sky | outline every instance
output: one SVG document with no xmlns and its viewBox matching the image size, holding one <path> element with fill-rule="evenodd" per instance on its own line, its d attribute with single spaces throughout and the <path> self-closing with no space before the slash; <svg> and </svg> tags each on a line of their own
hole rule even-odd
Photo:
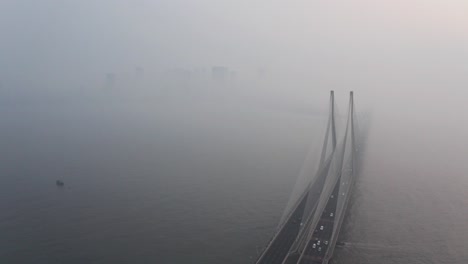
<svg viewBox="0 0 468 264">
<path fill-rule="evenodd" d="M 27 85 L 34 83 L 73 83 L 84 79 L 101 78 L 105 73 L 131 71 L 137 66 L 154 71 L 171 68 L 209 68 L 214 65 L 224 65 L 243 72 L 258 69 L 266 69 L 272 79 L 279 87 L 294 86 L 282 89 L 286 96 L 291 89 L 306 93 L 312 86 L 328 89 L 364 90 L 370 93 L 393 90 L 415 96 L 425 93 L 437 97 L 460 98 L 468 84 L 468 16 L 468 2 L 461 0 L 407 0 L 379 1 L 373 0 L 312 1 L 244 0 L 230 1 L 208 0 L 95 0 L 70 1 L 48 0 L 1 0 L 0 5 L 0 78 L 2 82 Z"/>
</svg>

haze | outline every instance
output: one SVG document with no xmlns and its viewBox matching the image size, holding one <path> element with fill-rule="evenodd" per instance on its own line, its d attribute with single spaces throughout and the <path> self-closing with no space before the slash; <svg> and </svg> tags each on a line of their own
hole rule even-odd
<svg viewBox="0 0 468 264">
<path fill-rule="evenodd" d="M 355 91 L 356 111 L 370 118 L 362 172 L 357 182 L 344 235 L 355 247 L 336 252 L 339 263 L 467 263 L 466 239 L 468 218 L 467 139 L 468 121 L 468 2 L 463 0 L 344 0 L 340 1 L 214 0 L 85 0 L 81 1 L 37 0 L 1 0 L 0 5 L 0 151 L 0 234 L 0 263 L 149 263 L 252 263 L 259 250 L 269 241 L 293 191 L 298 175 L 307 176 L 307 170 L 314 170 L 313 155 L 318 153 L 326 122 L 329 90 L 335 90 L 340 119 L 345 117 L 349 90 Z M 54 184 L 56 179 L 64 179 L 66 188 L 57 191 Z"/>
</svg>

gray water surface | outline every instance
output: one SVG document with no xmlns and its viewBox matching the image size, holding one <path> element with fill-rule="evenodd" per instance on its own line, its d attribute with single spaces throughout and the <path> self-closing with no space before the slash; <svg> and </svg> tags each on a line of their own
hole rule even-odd
<svg viewBox="0 0 468 264">
<path fill-rule="evenodd" d="M 162 101 L 152 103 L 133 101 L 126 102 L 10 105 L 2 107 L 0 145 L 0 263 L 240 263 L 252 263 L 274 233 L 312 142 L 321 139 L 326 112 L 313 114 L 295 113 L 235 103 L 203 100 L 173 99 L 170 103 Z M 337 249 L 334 263 L 468 263 L 465 241 L 468 233 L 468 190 L 466 150 L 454 140 L 463 137 L 463 130 L 447 138 L 447 130 L 457 123 L 447 120 L 442 124 L 426 118 L 414 125 L 414 116 L 394 117 L 383 111 L 375 111 L 363 159 L 362 171 L 358 176 L 340 239 L 347 244 Z M 65 182 L 63 189 L 54 185 L 57 178 Z"/>
<path fill-rule="evenodd" d="M 1 115 L 1 169 L 2 180 L 0 195 L 0 263 L 247 263 L 253 260 L 278 223 L 311 141 L 313 117 L 241 107 L 228 102 L 223 104 L 200 101 L 175 100 L 169 103 L 160 101 L 158 106 L 132 102 L 99 104 L 43 105 L 9 107 Z M 62 189 L 54 185 L 58 178 L 66 183 Z"/>
</svg>

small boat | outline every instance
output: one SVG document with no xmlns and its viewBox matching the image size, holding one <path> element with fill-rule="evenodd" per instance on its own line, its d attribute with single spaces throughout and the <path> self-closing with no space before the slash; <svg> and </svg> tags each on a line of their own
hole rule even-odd
<svg viewBox="0 0 468 264">
<path fill-rule="evenodd" d="M 64 186 L 64 182 L 60 180 L 57 180 L 56 183 L 57 186 L 62 187 Z"/>
</svg>

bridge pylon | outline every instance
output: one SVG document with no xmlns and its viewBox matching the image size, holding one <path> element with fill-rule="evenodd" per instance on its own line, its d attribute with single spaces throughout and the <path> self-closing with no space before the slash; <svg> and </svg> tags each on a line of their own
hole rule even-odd
<svg viewBox="0 0 468 264">
<path fill-rule="evenodd" d="M 330 105 L 326 131 L 320 157 L 320 161 L 314 177 L 304 190 L 298 200 L 294 199 L 292 209 L 286 214 L 275 235 L 266 248 L 257 260 L 256 264 L 306 264 L 310 263 L 317 264 L 323 264 L 327 263 L 332 254 L 341 225 L 349 196 L 349 187 L 353 177 L 346 171 L 351 160 L 351 171 L 353 171 L 354 155 L 354 92 L 350 92 L 349 106 L 345 132 L 342 139 L 338 142 L 337 135 L 334 91 L 330 91 Z"/>
</svg>

